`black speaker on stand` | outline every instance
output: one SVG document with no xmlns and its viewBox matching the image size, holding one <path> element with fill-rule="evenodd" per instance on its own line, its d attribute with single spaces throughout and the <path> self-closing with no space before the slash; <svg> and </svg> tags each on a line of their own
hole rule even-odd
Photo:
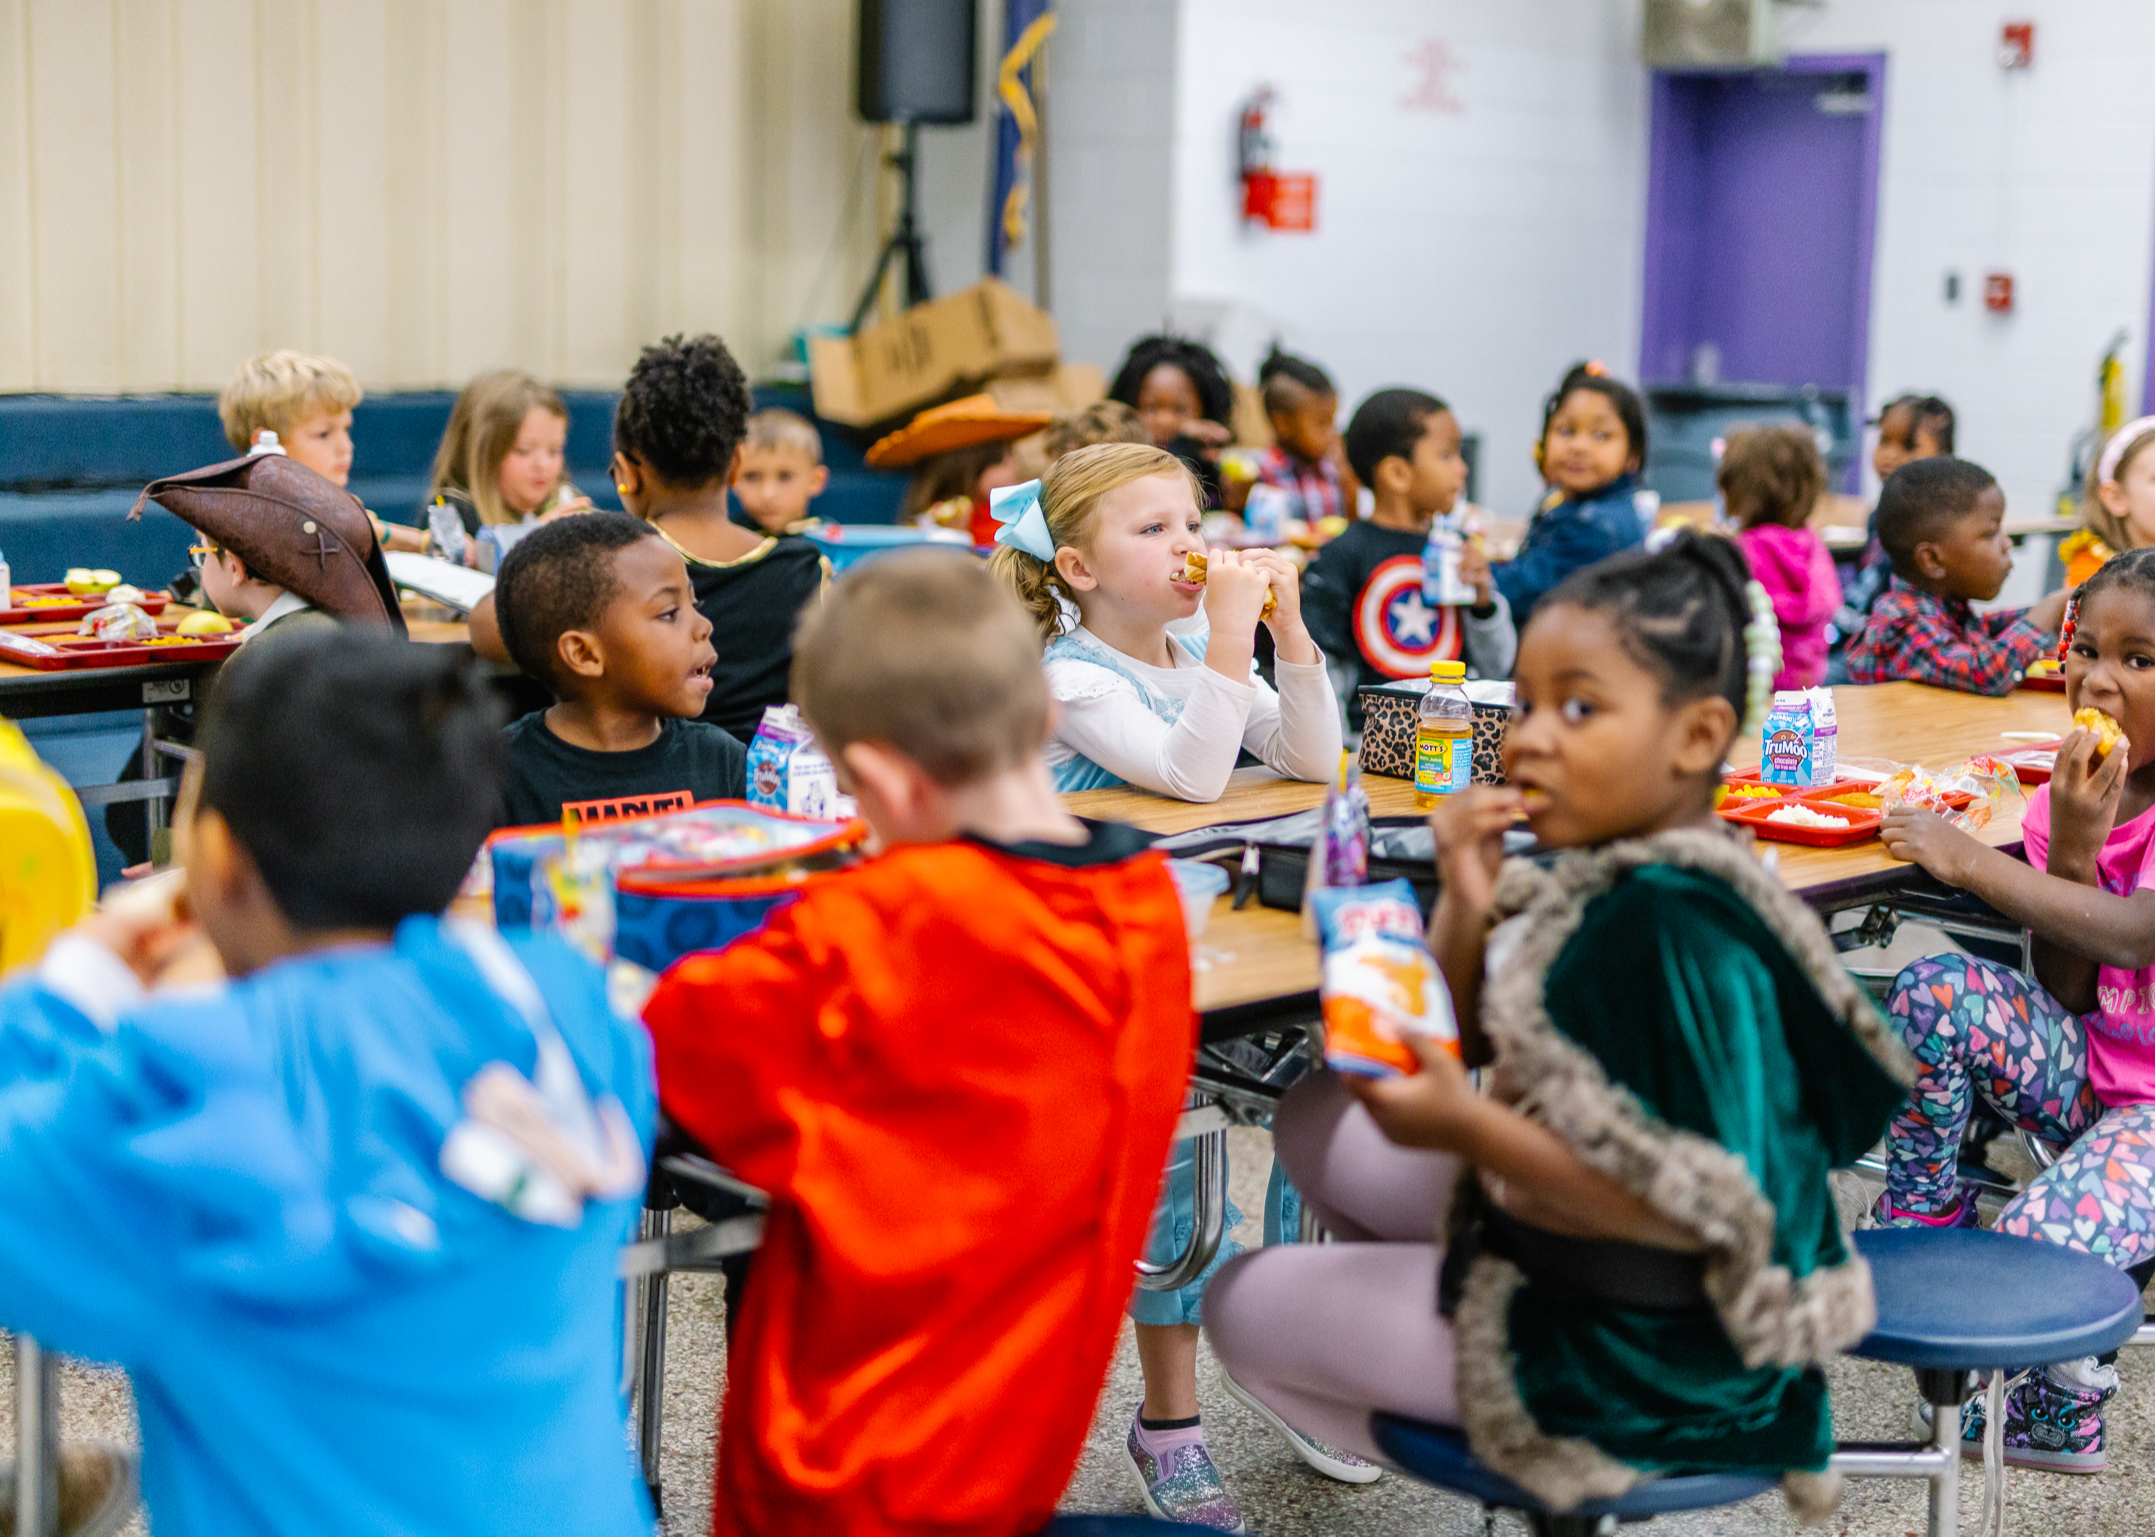
<svg viewBox="0 0 2155 1537">
<path fill-rule="evenodd" d="M 859 0 L 856 106 L 863 121 L 902 125 L 904 142 L 886 161 L 900 176 L 901 194 L 898 218 L 853 313 L 850 329 L 858 331 L 869 314 L 893 261 L 903 262 L 905 305 L 916 305 L 932 297 L 917 216 L 918 129 L 922 125 L 957 125 L 976 118 L 978 0 Z"/>
</svg>

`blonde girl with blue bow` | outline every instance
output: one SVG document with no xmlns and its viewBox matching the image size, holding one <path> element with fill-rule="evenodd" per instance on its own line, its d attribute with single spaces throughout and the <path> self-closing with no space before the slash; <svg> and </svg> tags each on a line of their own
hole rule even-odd
<svg viewBox="0 0 2155 1537">
<path fill-rule="evenodd" d="M 999 525 L 994 565 L 1035 615 L 1047 642 L 1044 663 L 1059 715 L 1046 756 L 1059 791 L 1133 785 L 1181 799 L 1207 803 L 1221 796 L 1244 748 L 1285 777 L 1322 782 L 1336 773 L 1341 747 L 1340 715 L 1323 657 L 1302 620 L 1296 568 L 1276 552 L 1205 549 L 1196 481 L 1178 458 L 1148 445 L 1115 443 L 1074 450 L 1057 461 L 1043 480 L 995 492 L 990 503 Z M 1255 631 L 1262 621 L 1275 639 L 1277 694 L 1254 671 Z M 1185 580 L 1185 558 L 1206 556 L 1205 584 Z"/>
<path fill-rule="evenodd" d="M 1148 444 L 1108 443 L 1073 450 L 1057 460 L 1043 480 L 993 492 L 990 507 L 999 523 L 993 564 L 1035 616 L 1047 643 L 1043 663 L 1058 709 L 1046 758 L 1060 791 L 1131 784 L 1194 802 L 1217 800 L 1245 747 L 1280 774 L 1311 781 L 1328 780 L 1338 769 L 1342 724 L 1323 657 L 1302 621 L 1296 570 L 1274 551 L 1206 550 L 1196 480 L 1180 459 Z M 1241 1531 L 1241 1513 L 1209 1456 L 1199 1415 L 1196 1376 L 1201 1301 L 1213 1273 L 1242 1248 L 1227 1240 L 1206 1272 L 1175 1292 L 1136 1291 L 1130 1305 L 1145 1388 L 1123 1447 L 1148 1511 L 1157 1518 Z M 1171 1159 L 1145 1254 L 1154 1263 L 1170 1262 L 1187 1248 L 1194 1226 L 1194 1173 L 1189 1142 L 1179 1142 Z M 1293 1451 L 1330 1478 L 1362 1483 L 1379 1476 L 1375 1465 L 1305 1437 L 1260 1408 Z M 1296 1230 L 1300 1205 L 1275 1165 L 1266 1203 L 1265 1242 L 1276 1243 Z M 1278 693 L 1256 675 L 1252 652 L 1260 621 L 1274 633 Z M 1188 554 L 1206 555 L 1206 583 L 1184 581 Z M 1252 1406 L 1256 1402 L 1229 1380 L 1228 1390 Z M 1230 1230 L 1242 1219 L 1229 1207 Z"/>
</svg>

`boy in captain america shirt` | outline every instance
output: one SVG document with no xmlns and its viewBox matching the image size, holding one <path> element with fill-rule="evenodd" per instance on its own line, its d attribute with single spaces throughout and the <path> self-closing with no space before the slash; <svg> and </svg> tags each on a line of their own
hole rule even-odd
<svg viewBox="0 0 2155 1537">
<path fill-rule="evenodd" d="M 1461 553 L 1460 578 L 1475 588 L 1477 603 L 1461 607 L 1433 605 L 1425 597 L 1423 551 L 1435 517 L 1451 513 L 1467 480 L 1458 422 L 1443 401 L 1424 392 L 1396 387 L 1375 392 L 1357 408 L 1344 436 L 1347 456 L 1356 476 L 1373 491 L 1372 518 L 1354 524 L 1322 549 L 1302 580 L 1303 614 L 1311 634 L 1333 664 L 1347 705 L 1349 729 L 1362 726 L 1361 687 L 1426 677 L 1435 661 L 1464 659 L 1472 676 L 1501 679 L 1509 674 L 1518 640 L 1507 602 L 1493 584 L 1487 557 L 1471 545 Z"/>
</svg>

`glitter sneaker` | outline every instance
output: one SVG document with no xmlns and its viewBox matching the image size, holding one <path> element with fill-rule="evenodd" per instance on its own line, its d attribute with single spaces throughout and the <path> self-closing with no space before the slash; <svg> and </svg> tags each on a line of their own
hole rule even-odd
<svg viewBox="0 0 2155 1537">
<path fill-rule="evenodd" d="M 1236 1533 L 1246 1531 L 1240 1511 L 1213 1463 L 1199 1427 L 1170 1431 L 1145 1431 L 1135 1412 L 1125 1446 L 1126 1458 L 1138 1479 L 1146 1511 L 1155 1518 Z"/>
<path fill-rule="evenodd" d="M 2085 1357 L 2032 1371 L 2008 1383 L 2002 1443 L 2005 1464 L 2071 1474 L 2099 1474 L 2106 1465 L 2101 1407 L 2118 1389 L 2117 1369 Z M 1985 1421 L 1984 1398 L 1980 1392 L 1962 1408 L 1962 1456 L 1980 1459 Z M 1930 1405 L 1919 1405 L 1917 1421 L 1924 1436 L 1929 1434 Z"/>
<path fill-rule="evenodd" d="M 1904 1209 L 1893 1203 L 1890 1193 L 1882 1193 L 1872 1207 L 1870 1213 L 1871 1226 L 1879 1228 L 1910 1228 L 1955 1229 L 1977 1228 L 1980 1224 L 1975 1199 L 1964 1188 L 1951 1212 L 1921 1213 Z"/>
<path fill-rule="evenodd" d="M 1297 1430 L 1231 1376 L 1223 1372 L 1222 1381 L 1230 1394 L 1259 1417 L 1270 1428 L 1308 1465 L 1325 1476 L 1344 1483 L 1365 1484 L 1375 1482 L 1383 1472 L 1379 1466 L 1350 1452 L 1329 1445 Z"/>
</svg>

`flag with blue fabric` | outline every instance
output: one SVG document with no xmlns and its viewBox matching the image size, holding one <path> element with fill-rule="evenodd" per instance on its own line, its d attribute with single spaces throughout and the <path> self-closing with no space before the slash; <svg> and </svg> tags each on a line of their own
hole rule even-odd
<svg viewBox="0 0 2155 1537">
<path fill-rule="evenodd" d="M 994 181 L 988 220 L 987 271 L 1000 277 L 1010 252 L 1025 242 L 1031 225 L 1032 167 L 1038 148 L 1041 127 L 1036 90 L 1036 61 L 1056 23 L 1051 0 L 1009 0 L 1005 7 L 1005 39 L 997 79 L 998 114 Z"/>
</svg>

